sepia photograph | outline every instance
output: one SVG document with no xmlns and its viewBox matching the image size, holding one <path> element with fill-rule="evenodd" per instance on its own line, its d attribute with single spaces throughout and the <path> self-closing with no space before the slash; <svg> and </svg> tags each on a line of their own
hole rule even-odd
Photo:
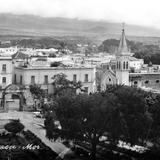
<svg viewBox="0 0 160 160">
<path fill-rule="evenodd" d="M 0 160 L 160 160 L 160 0 L 0 0 Z"/>
</svg>

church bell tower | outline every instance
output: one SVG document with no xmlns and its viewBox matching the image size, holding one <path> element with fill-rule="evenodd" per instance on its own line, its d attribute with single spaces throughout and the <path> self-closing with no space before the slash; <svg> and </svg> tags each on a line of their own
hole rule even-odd
<svg viewBox="0 0 160 160">
<path fill-rule="evenodd" d="M 129 85 L 129 69 L 130 71 L 129 64 L 129 59 L 131 55 L 131 54 L 128 48 L 125 35 L 124 24 L 123 25 L 122 32 L 119 45 L 118 50 L 117 56 L 116 59 L 116 74 L 117 84 L 125 85 Z"/>
</svg>

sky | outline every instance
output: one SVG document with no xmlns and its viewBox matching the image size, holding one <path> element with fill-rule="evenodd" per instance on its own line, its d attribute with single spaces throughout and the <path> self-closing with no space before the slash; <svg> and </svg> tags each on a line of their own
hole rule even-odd
<svg viewBox="0 0 160 160">
<path fill-rule="evenodd" d="M 160 0 L 0 0 L 0 13 L 26 14 L 31 14 L 46 17 L 59 17 L 74 18 L 81 19 L 98 20 L 102 20 L 116 22 L 124 22 L 128 24 L 141 25 L 145 26 L 154 27 L 160 29 Z"/>
</svg>

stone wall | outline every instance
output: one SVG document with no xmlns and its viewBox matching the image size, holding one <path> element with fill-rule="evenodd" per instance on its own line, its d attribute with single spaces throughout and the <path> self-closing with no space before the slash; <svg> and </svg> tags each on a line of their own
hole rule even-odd
<svg viewBox="0 0 160 160">
<path fill-rule="evenodd" d="M 140 87 L 146 87 L 155 89 L 160 90 L 160 72 L 159 74 L 155 73 L 157 74 L 152 73 L 154 74 L 130 74 L 130 85 L 134 86 L 133 85 Z"/>
</svg>

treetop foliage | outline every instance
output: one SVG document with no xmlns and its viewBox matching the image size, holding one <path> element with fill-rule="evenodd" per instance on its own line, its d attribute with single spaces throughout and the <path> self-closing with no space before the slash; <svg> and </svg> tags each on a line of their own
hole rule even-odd
<svg viewBox="0 0 160 160">
<path fill-rule="evenodd" d="M 77 81 L 72 81 L 68 80 L 66 75 L 62 73 L 58 74 L 57 74 L 52 77 L 53 81 L 54 90 L 54 94 L 60 96 L 66 94 L 70 94 L 70 95 L 74 94 L 74 95 L 76 94 L 76 90 L 79 89 L 81 90 L 82 85 L 80 81 L 76 82 Z"/>
<path fill-rule="evenodd" d="M 151 62 L 154 64 L 160 64 L 160 49 L 158 45 L 150 44 L 144 44 L 140 42 L 136 42 L 127 40 L 128 47 L 129 47 L 132 53 L 136 53 L 134 55 L 135 57 L 140 59 L 144 59 L 144 63 L 146 64 L 150 64 L 148 63 Z M 98 46 L 99 51 L 104 52 L 111 53 L 115 54 L 118 48 L 119 42 L 119 40 L 113 39 L 108 39 L 104 41 L 103 42 L 99 47 Z"/>
<path fill-rule="evenodd" d="M 35 85 L 30 85 L 30 91 L 32 95 L 35 95 L 33 96 L 37 99 L 41 99 L 40 98 L 44 97 L 44 92 L 42 88 L 41 90 L 41 86 L 34 84 Z"/>
<path fill-rule="evenodd" d="M 7 123 L 4 127 L 7 131 L 12 133 L 15 134 L 19 133 L 20 132 L 24 129 L 24 125 L 23 124 L 18 121 L 20 120 L 14 120 L 11 122 Z"/>
<path fill-rule="evenodd" d="M 118 144 L 119 139 L 132 145 L 139 145 L 146 146 L 147 142 L 152 142 L 155 146 L 159 146 L 159 140 L 160 128 L 160 120 L 159 116 L 160 112 L 159 105 L 160 107 L 160 96 L 149 92 L 146 92 L 138 88 L 120 85 L 107 85 L 106 91 L 94 93 L 90 95 L 80 94 L 75 96 L 65 95 L 58 97 L 57 98 L 52 111 L 55 112 L 57 120 L 60 122 L 62 129 L 60 130 L 52 126 L 52 132 L 56 133 L 58 134 L 52 134 L 51 138 L 55 138 L 55 139 L 59 136 L 65 139 L 69 139 L 75 141 L 84 141 L 91 144 L 94 157 L 96 150 L 96 146 L 100 143 L 100 139 L 102 136 L 106 136 L 108 141 L 114 144 Z"/>
</svg>

